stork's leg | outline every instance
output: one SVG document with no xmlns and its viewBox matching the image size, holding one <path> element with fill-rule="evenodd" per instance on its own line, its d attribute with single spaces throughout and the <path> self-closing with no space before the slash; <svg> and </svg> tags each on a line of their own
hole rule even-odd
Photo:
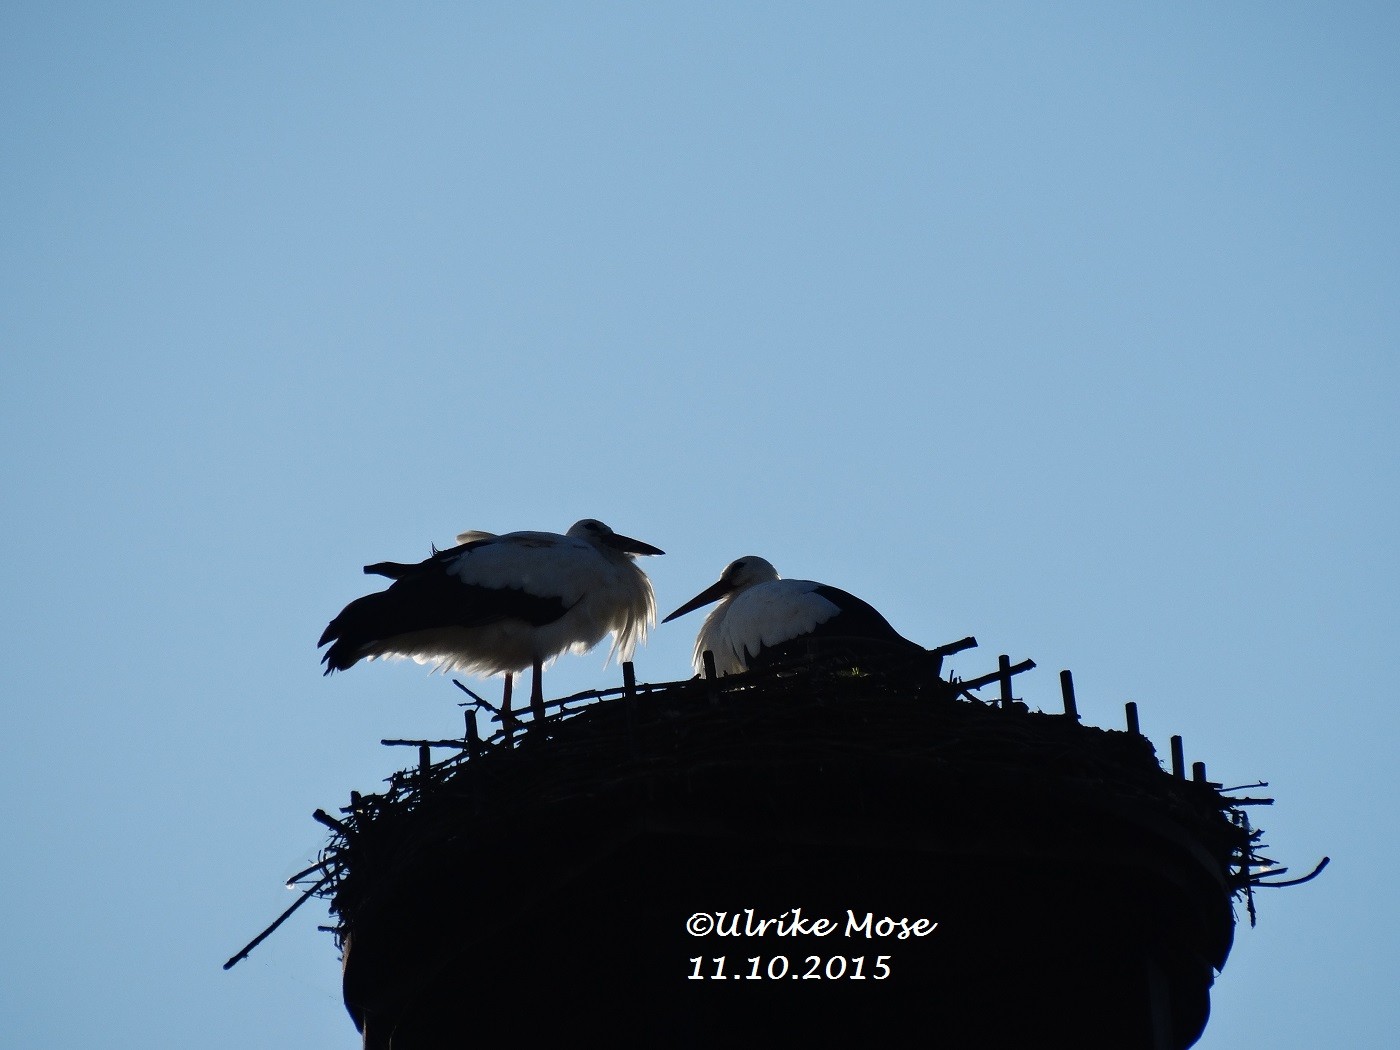
<svg viewBox="0 0 1400 1050">
<path fill-rule="evenodd" d="M 514 717 L 511 713 L 513 685 L 513 676 L 512 672 L 506 672 L 504 676 L 502 703 L 502 725 L 505 736 L 505 742 L 509 747 L 514 731 Z"/>
<path fill-rule="evenodd" d="M 533 719 L 542 726 L 545 715 L 545 711 L 542 690 L 542 661 L 536 657 L 533 663 L 531 698 L 530 702 Z"/>
</svg>

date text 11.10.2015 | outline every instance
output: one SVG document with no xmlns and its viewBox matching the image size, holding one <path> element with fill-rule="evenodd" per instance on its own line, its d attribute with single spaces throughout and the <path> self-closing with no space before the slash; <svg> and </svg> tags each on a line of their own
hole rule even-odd
<svg viewBox="0 0 1400 1050">
<path fill-rule="evenodd" d="M 827 957 L 810 955 L 794 963 L 783 955 L 749 957 L 731 973 L 726 973 L 727 957 L 690 957 L 691 969 L 686 979 L 695 980 L 885 980 L 891 976 L 890 955 L 878 955 L 869 960 L 864 956 L 847 957 L 838 955 Z"/>
</svg>

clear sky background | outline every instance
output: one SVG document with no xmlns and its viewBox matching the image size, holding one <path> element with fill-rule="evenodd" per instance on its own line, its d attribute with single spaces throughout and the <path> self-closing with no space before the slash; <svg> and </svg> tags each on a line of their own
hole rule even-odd
<svg viewBox="0 0 1400 1050">
<path fill-rule="evenodd" d="M 1073 669 L 1085 720 L 1116 728 L 1130 698 L 1162 755 L 1173 732 L 1227 785 L 1269 780 L 1268 852 L 1301 874 L 1327 853 L 1334 864 L 1312 885 L 1260 894 L 1258 928 L 1240 927 L 1202 1048 L 1383 1046 L 1398 1027 L 1395 659 L 1400 247 L 1400 16 L 1392 4 L 667 4 L 52 3 L 0 8 L 0 458 L 3 462 L 0 789 L 6 801 L 0 876 L 0 1015 L 14 1047 L 355 1047 L 323 905 L 309 906 L 230 973 L 219 966 L 295 898 L 282 885 L 327 839 L 310 814 L 371 790 L 414 756 L 378 740 L 460 733 L 459 692 L 418 665 L 373 663 L 325 680 L 313 644 L 330 616 L 370 587 L 362 563 L 420 558 L 464 528 L 555 530 L 591 515 L 669 552 L 648 562 L 664 614 L 747 553 L 867 597 L 906 635 L 931 645 L 975 633 L 983 646 L 952 661 L 965 677 L 993 669 L 998 652 L 1038 661 L 1019 689 L 1033 707 L 1056 708 L 1058 669 Z M 698 616 L 659 628 L 636 660 L 643 681 L 685 678 Z M 551 696 L 619 682 L 600 648 L 545 675 Z"/>
</svg>

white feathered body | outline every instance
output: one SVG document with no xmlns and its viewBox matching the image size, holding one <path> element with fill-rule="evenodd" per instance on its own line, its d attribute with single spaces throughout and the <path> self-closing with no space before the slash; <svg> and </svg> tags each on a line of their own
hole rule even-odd
<svg viewBox="0 0 1400 1050">
<path fill-rule="evenodd" d="M 702 654 L 707 650 L 713 653 L 718 674 L 732 674 L 744 671 L 762 651 L 811 633 L 816 628 L 840 615 L 841 607 L 816 591 L 822 585 L 814 581 L 794 579 L 777 579 L 753 585 L 722 600 L 707 616 L 698 634 L 693 659 L 697 671 L 703 670 Z"/>
</svg>

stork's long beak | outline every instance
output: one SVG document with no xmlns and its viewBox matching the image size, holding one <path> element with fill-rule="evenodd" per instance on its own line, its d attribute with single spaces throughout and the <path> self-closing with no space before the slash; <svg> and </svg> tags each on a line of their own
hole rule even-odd
<svg viewBox="0 0 1400 1050">
<path fill-rule="evenodd" d="M 618 534 L 612 533 L 606 537 L 604 542 L 618 550 L 635 555 L 663 555 L 664 551 L 642 541 Z"/>
<path fill-rule="evenodd" d="M 697 595 L 668 615 L 661 621 L 664 623 L 723 598 L 734 589 L 728 581 L 722 579 Z"/>
</svg>

